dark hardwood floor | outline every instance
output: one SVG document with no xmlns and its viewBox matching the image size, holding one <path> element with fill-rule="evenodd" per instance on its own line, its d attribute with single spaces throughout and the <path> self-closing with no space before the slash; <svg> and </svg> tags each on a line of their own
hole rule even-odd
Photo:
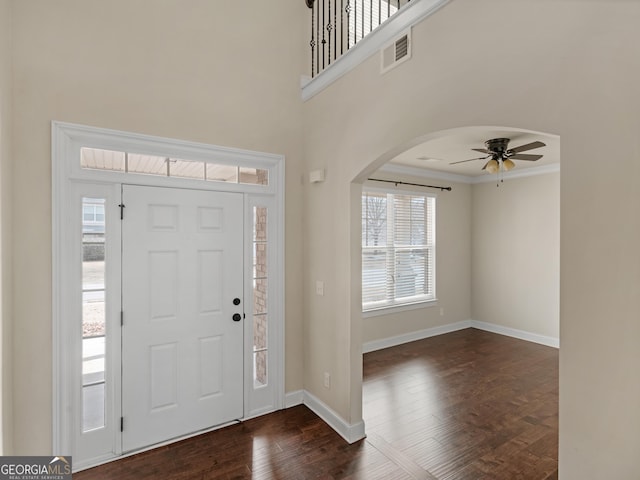
<svg viewBox="0 0 640 480">
<path fill-rule="evenodd" d="M 439 480 L 492 479 L 523 479 L 540 480 L 557 478 L 558 426 L 558 350 L 552 348 L 472 329 L 468 329 L 364 355 L 364 372 L 363 412 L 368 436 L 376 435 Z"/>
<path fill-rule="evenodd" d="M 364 416 L 368 437 L 350 446 L 306 407 L 300 406 L 258 418 L 75 474 L 74 479 L 118 480 L 141 479 L 340 479 L 511 480 L 520 479 L 541 480 L 557 478 L 558 424 L 558 350 L 473 329 L 468 329 L 364 355 Z"/>
</svg>

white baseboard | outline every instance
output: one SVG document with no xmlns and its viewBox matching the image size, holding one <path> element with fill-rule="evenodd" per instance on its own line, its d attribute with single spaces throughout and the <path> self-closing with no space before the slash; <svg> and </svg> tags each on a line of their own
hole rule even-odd
<svg viewBox="0 0 640 480">
<path fill-rule="evenodd" d="M 296 390 L 298 391 L 289 392 L 285 394 L 285 408 L 290 408 L 304 403 L 304 390 Z"/>
<path fill-rule="evenodd" d="M 367 353 L 411 342 L 460 330 L 466 329 L 471 327 L 471 321 L 461 321 L 455 323 L 434 327 L 418 331 L 378 340 L 373 341 L 363 344 L 363 353 Z"/>
<path fill-rule="evenodd" d="M 525 331 L 491 323 L 473 320 L 469 320 L 470 327 L 486 331 L 511 337 L 556 348 L 560 346 L 559 338 L 546 336 Z"/>
<path fill-rule="evenodd" d="M 473 328 L 511 337 L 556 348 L 559 348 L 559 339 L 499 325 L 491 323 L 474 320 L 468 320 L 445 325 L 378 340 L 373 341 L 363 344 L 363 353 L 367 353 L 411 342 L 468 328 Z"/>
<path fill-rule="evenodd" d="M 354 443 L 359 440 L 365 438 L 365 425 L 363 420 L 355 424 L 349 424 L 339 415 L 328 406 L 316 397 L 307 391 L 304 391 L 304 404 L 315 413 L 350 444 Z"/>
<path fill-rule="evenodd" d="M 305 390 L 297 390 L 299 391 L 290 392 L 285 395 L 285 408 L 288 408 L 303 404 L 310 409 L 350 444 L 365 438 L 365 426 L 363 420 L 354 425 L 349 424 L 339 415 L 327 405 L 312 394 Z"/>
</svg>

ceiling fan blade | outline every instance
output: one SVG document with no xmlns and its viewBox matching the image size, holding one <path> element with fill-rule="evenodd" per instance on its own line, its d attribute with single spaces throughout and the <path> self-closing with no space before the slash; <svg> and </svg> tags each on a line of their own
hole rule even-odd
<svg viewBox="0 0 640 480">
<path fill-rule="evenodd" d="M 511 153 L 516 153 L 525 151 L 546 146 L 546 144 L 542 142 L 538 141 L 536 141 L 528 144 L 522 145 L 521 146 L 510 149 L 506 152 L 509 155 L 513 154 Z"/>
<path fill-rule="evenodd" d="M 453 162 L 449 164 L 452 165 L 467 162 L 477 160 L 482 160 L 488 158 L 488 156 L 484 156 L 486 157 L 481 157 L 475 158 L 459 161 Z"/>
<path fill-rule="evenodd" d="M 488 150 L 486 149 L 481 149 L 473 148 L 471 150 L 483 153 L 489 154 L 493 153 Z"/>
<path fill-rule="evenodd" d="M 536 161 L 543 157 L 543 155 L 520 154 L 519 154 L 518 154 L 507 157 L 510 159 L 522 160 L 529 161 Z"/>
</svg>

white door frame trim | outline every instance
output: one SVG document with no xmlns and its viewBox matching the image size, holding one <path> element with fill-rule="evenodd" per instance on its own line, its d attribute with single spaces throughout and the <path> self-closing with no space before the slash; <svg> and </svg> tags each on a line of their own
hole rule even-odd
<svg viewBox="0 0 640 480">
<path fill-rule="evenodd" d="M 78 317 L 80 308 L 68 299 L 74 298 L 74 287 L 69 285 L 69 268 L 63 268 L 75 261 L 78 247 L 72 238 L 75 233 L 74 220 L 68 208 L 77 200 L 80 191 L 94 186 L 104 192 L 114 191 L 121 183 L 243 193 L 247 204 L 261 204 L 262 199 L 269 208 L 270 253 L 276 258 L 269 258 L 269 343 L 270 357 L 269 380 L 274 392 L 266 402 L 264 389 L 252 400 L 249 392 L 245 394 L 245 419 L 285 407 L 284 314 L 284 156 L 217 146 L 54 121 L 52 125 L 52 266 L 53 416 L 53 451 L 70 455 L 75 449 L 76 432 L 81 428 L 76 421 L 78 413 L 73 410 L 79 399 L 74 399 L 73 383 L 70 378 L 76 373 L 73 366 L 78 359 L 74 349 L 65 348 L 72 328 L 62 319 Z M 264 169 L 269 171 L 269 185 L 248 185 L 133 174 L 120 172 L 81 169 L 79 152 L 82 146 L 111 150 L 136 152 Z M 112 452 L 84 461 L 74 462 L 74 470 L 86 468 L 117 458 L 122 453 L 120 444 L 114 440 Z M 245 322 L 245 336 L 252 332 L 250 322 Z M 245 276 L 251 271 L 251 262 L 246 261 Z M 246 235 L 245 242 L 251 242 L 250 236 Z M 250 352 L 245 352 L 245 363 Z"/>
</svg>

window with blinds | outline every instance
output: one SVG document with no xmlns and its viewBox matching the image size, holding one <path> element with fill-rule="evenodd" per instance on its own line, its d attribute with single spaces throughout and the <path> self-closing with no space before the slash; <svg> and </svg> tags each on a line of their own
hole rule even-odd
<svg viewBox="0 0 640 480">
<path fill-rule="evenodd" d="M 362 290 L 363 312 L 389 307 L 435 300 L 435 196 L 410 193 L 392 193 L 376 191 L 364 191 L 362 198 Z"/>
</svg>

